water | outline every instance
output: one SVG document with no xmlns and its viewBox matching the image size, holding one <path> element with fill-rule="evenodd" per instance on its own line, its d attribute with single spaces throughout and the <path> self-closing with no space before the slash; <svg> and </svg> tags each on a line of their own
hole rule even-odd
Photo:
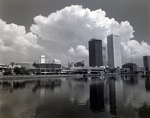
<svg viewBox="0 0 150 118">
<path fill-rule="evenodd" d="M 15 81 L 0 81 L 0 118 L 150 118 L 150 78 L 142 78 L 138 76 L 116 76 L 118 77 L 97 78 L 99 77 L 83 79 L 79 78 L 57 78 L 50 79 L 44 78 L 40 80 L 20 81 L 19 84 Z M 60 79 L 61 81 L 57 80 Z M 55 83 L 51 82 L 54 81 Z"/>
</svg>

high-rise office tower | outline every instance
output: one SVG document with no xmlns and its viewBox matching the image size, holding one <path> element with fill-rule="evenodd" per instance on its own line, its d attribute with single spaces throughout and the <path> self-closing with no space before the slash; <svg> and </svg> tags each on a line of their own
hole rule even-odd
<svg viewBox="0 0 150 118">
<path fill-rule="evenodd" d="M 107 38 L 107 42 L 108 56 L 108 66 L 113 68 L 122 67 L 121 56 L 121 40 L 120 36 L 112 34 L 110 35 L 108 35 Z"/>
<path fill-rule="evenodd" d="M 146 71 L 150 71 L 150 56 L 143 56 L 143 64 L 145 68 Z"/>
<path fill-rule="evenodd" d="M 89 66 L 94 66 L 92 67 L 97 66 L 103 66 L 103 62 L 102 47 L 102 40 L 99 40 L 94 38 L 90 40 L 89 43 Z"/>
<path fill-rule="evenodd" d="M 103 66 L 108 66 L 106 58 L 106 47 L 102 47 L 102 51 L 103 59 Z"/>
</svg>

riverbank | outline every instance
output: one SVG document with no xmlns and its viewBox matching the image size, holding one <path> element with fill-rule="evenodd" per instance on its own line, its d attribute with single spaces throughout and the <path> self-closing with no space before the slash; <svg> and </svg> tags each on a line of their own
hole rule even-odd
<svg viewBox="0 0 150 118">
<path fill-rule="evenodd" d="M 83 74 L 78 75 L 76 74 L 68 74 L 66 75 L 19 75 L 5 76 L 0 76 L 0 80 L 15 80 L 28 79 L 34 79 L 47 78 L 51 78 L 64 77 L 83 77 Z"/>
<path fill-rule="evenodd" d="M 0 80 L 21 80 L 25 79 L 23 80 L 34 79 L 48 78 L 52 78 L 67 77 L 82 78 L 88 77 L 101 76 L 98 74 L 90 74 L 92 75 L 86 74 L 68 74 L 60 75 L 62 74 L 58 75 L 18 75 L 4 76 L 0 76 Z M 125 75 L 138 75 L 136 74 L 118 74 L 114 73 L 112 74 L 108 73 L 108 74 L 103 75 L 106 76 L 110 76 L 108 77 L 113 76 L 111 77 L 118 75 L 122 76 Z M 144 77 L 146 77 L 148 76 L 144 76 Z M 143 76 L 141 75 L 142 76 L 143 78 Z"/>
</svg>

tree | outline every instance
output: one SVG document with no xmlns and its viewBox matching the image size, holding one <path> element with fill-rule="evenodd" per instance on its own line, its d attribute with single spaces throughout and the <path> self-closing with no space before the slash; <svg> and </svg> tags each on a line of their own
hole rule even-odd
<svg viewBox="0 0 150 118">
<path fill-rule="evenodd" d="M 15 63 L 13 62 L 11 62 L 11 65 L 13 69 Z"/>
<path fill-rule="evenodd" d="M 4 75 L 12 75 L 12 71 L 9 69 L 10 70 L 6 70 L 3 74 Z"/>
<path fill-rule="evenodd" d="M 19 67 L 15 67 L 14 69 L 14 73 L 17 75 L 21 73 L 21 69 Z"/>
<path fill-rule="evenodd" d="M 40 67 L 36 64 L 36 63 L 35 61 L 32 66 L 36 68 Z"/>
</svg>

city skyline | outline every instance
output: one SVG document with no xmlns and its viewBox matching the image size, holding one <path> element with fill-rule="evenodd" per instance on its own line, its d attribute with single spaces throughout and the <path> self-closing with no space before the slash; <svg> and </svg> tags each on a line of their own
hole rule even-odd
<svg viewBox="0 0 150 118">
<path fill-rule="evenodd" d="M 71 2 L 69 4 L 59 5 L 54 9 L 49 11 L 47 9 L 43 10 L 43 9 L 40 10 L 41 6 L 45 4 L 47 0 L 41 5 L 36 5 L 41 1 L 34 1 L 36 8 L 32 9 L 33 2 L 22 2 L 15 1 L 7 7 L 6 1 L 0 0 L 1 6 L 0 19 L 0 26 L 3 28 L 0 32 L 1 49 L 0 53 L 2 56 L 0 63 L 8 63 L 12 61 L 17 62 L 25 61 L 29 61 L 34 62 L 36 58 L 34 57 L 39 57 L 39 55 L 45 55 L 51 58 L 55 58 L 61 60 L 62 64 L 66 64 L 71 61 L 76 61 L 85 60 L 85 63 L 88 64 L 88 40 L 92 38 L 102 39 L 104 43 L 104 47 L 106 47 L 106 36 L 112 33 L 121 35 L 122 39 L 121 45 L 122 43 L 123 59 L 123 63 L 130 62 L 131 58 L 131 49 L 133 54 L 133 61 L 139 65 L 143 65 L 142 57 L 149 54 L 150 46 L 145 42 L 149 42 L 149 38 L 141 38 L 137 39 L 137 33 L 139 37 L 143 35 L 143 32 L 139 33 L 139 29 L 145 31 L 144 35 L 148 30 L 141 29 L 146 28 L 144 24 L 142 28 L 141 23 L 137 29 L 138 25 L 132 25 L 135 24 L 131 21 L 134 20 L 136 24 L 139 20 L 131 19 L 131 14 L 114 14 L 112 8 L 108 8 L 107 4 L 105 4 L 94 7 L 97 2 L 93 1 L 94 6 L 86 5 L 83 1 L 78 5 L 69 5 Z M 128 2 L 113 2 L 121 5 L 129 5 Z M 133 0 L 130 4 L 134 6 L 132 8 L 136 8 L 141 4 L 137 3 L 137 2 L 133 5 Z M 24 7 L 20 7 L 23 5 L 30 9 L 25 9 L 31 11 L 26 13 L 23 11 Z M 141 18 L 135 10 L 131 10 L 132 14 L 137 15 L 137 18 Z M 139 11 L 144 11 L 148 8 L 140 6 Z M 20 15 L 24 15 L 21 17 L 14 17 L 15 13 Z M 6 16 L 8 15 L 4 14 L 10 12 L 13 11 L 13 14 Z M 15 11 L 9 9 L 13 8 L 16 6 L 14 10 Z M 145 0 L 143 5 L 147 5 Z M 147 16 L 146 11 L 143 15 Z M 140 44 L 141 40 L 145 41 Z M 122 10 L 118 5 L 118 9 Z M 135 38 L 134 40 L 133 32 L 134 32 Z M 18 26 L 22 24 L 24 26 Z M 94 31 L 94 37 L 92 36 Z M 109 12 L 112 11 L 112 14 Z M 16 24 L 9 24 L 14 23 Z"/>
</svg>

